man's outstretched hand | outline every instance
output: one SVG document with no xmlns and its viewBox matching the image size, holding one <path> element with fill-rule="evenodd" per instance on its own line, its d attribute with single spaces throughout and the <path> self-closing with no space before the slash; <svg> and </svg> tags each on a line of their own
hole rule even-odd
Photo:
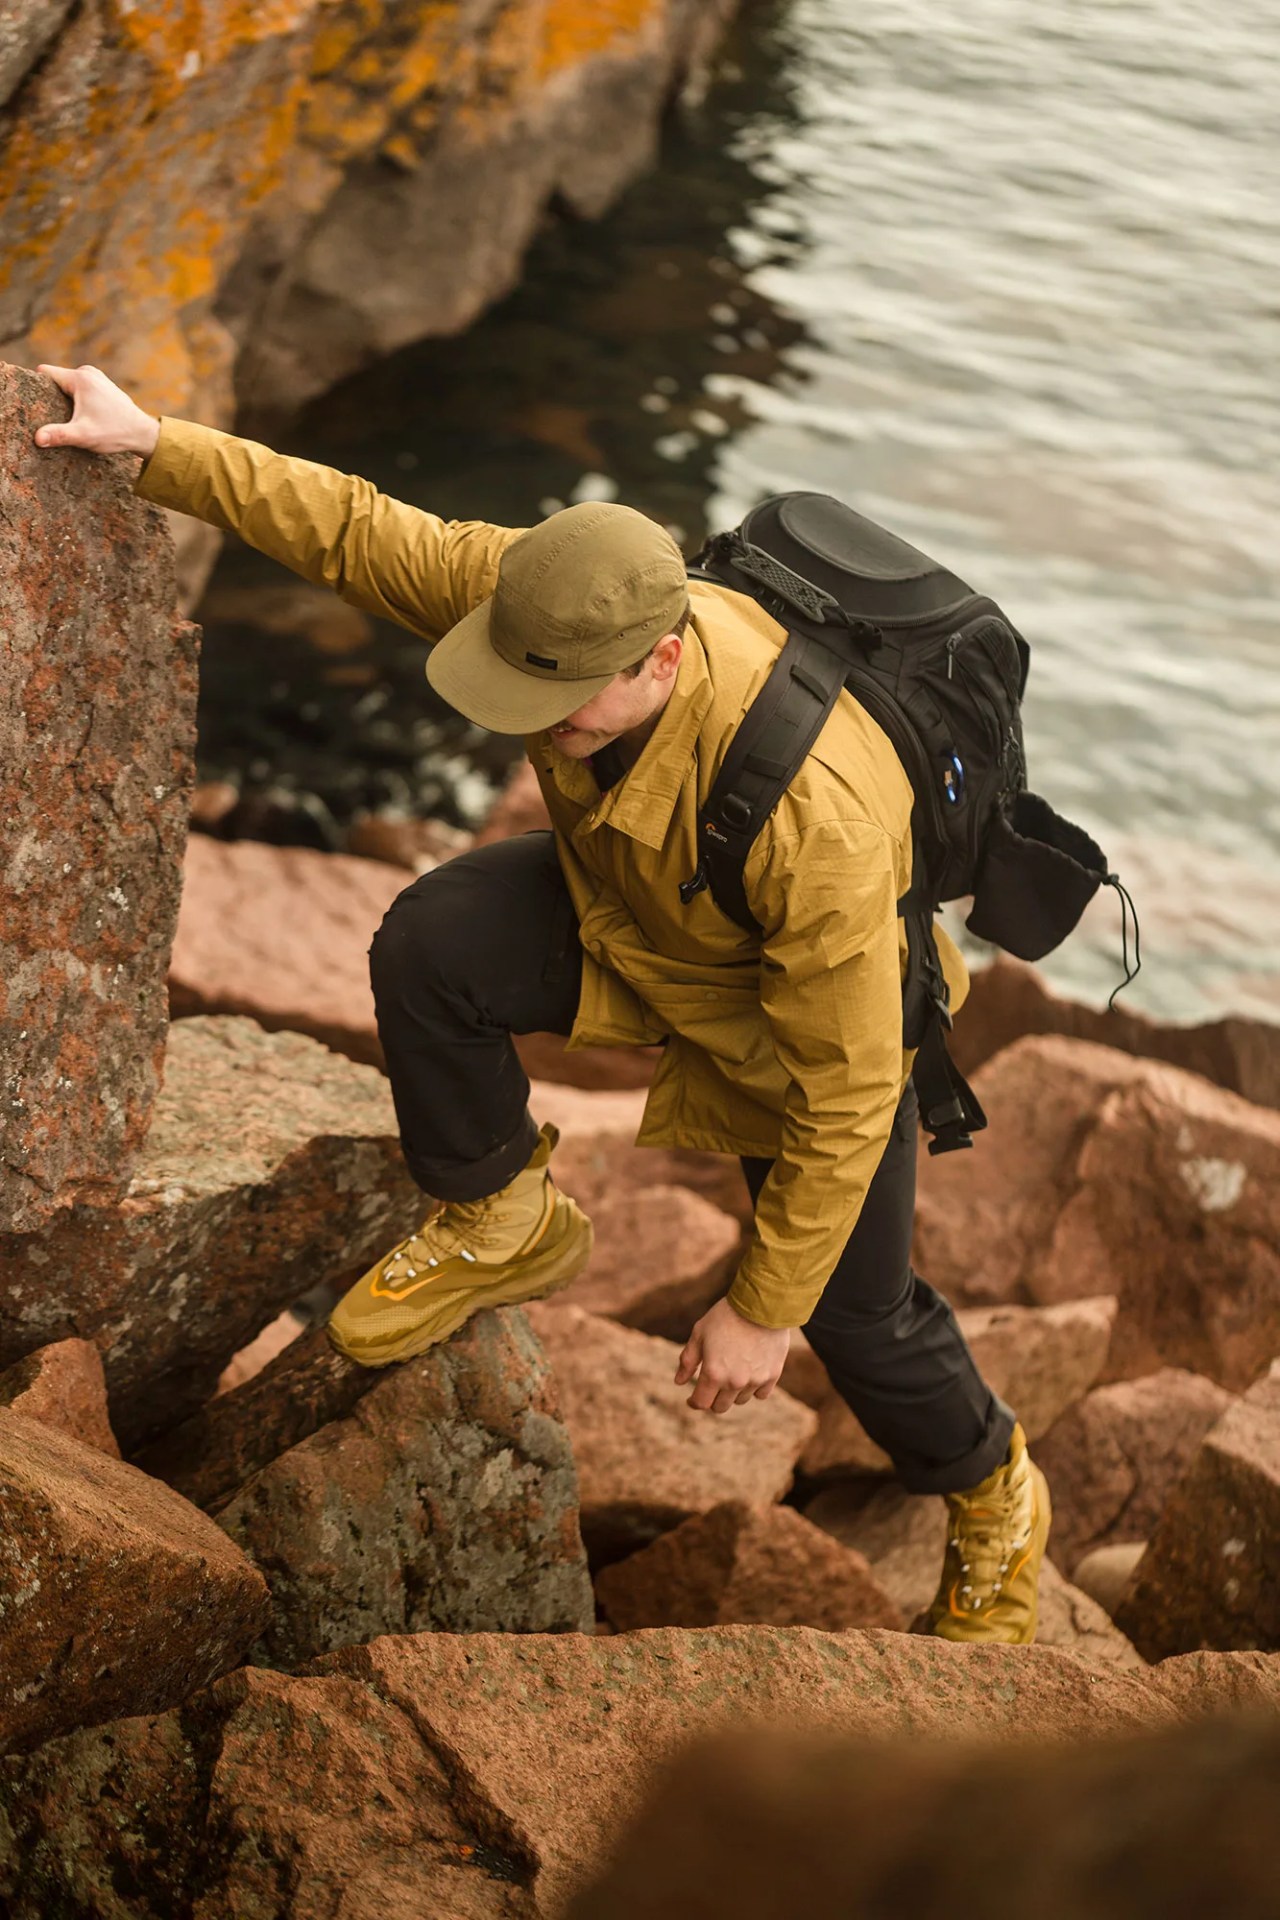
<svg viewBox="0 0 1280 1920">
<path fill-rule="evenodd" d="M 680 1357 L 674 1383 L 684 1385 L 696 1376 L 697 1382 L 687 1404 L 693 1408 L 722 1414 L 754 1397 L 767 1398 L 777 1383 L 789 1350 L 790 1330 L 764 1328 L 740 1316 L 726 1298 L 719 1301 L 697 1322 Z"/>
<path fill-rule="evenodd" d="M 44 364 L 36 370 L 51 377 L 75 403 L 71 421 L 42 426 L 33 437 L 40 448 L 78 448 L 102 454 L 133 453 L 148 457 L 154 450 L 159 435 L 159 421 L 145 412 L 101 371 L 89 365 L 73 369 Z"/>
</svg>

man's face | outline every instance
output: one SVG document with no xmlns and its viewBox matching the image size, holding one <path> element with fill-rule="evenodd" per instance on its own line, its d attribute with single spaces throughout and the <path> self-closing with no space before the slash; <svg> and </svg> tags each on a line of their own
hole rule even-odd
<svg viewBox="0 0 1280 1920">
<path fill-rule="evenodd" d="M 606 688 L 546 734 L 557 751 L 569 759 L 585 760 L 613 741 L 650 727 L 665 705 L 673 687 L 680 656 L 680 642 L 669 636 L 645 659 L 637 675 L 620 672 Z"/>
</svg>

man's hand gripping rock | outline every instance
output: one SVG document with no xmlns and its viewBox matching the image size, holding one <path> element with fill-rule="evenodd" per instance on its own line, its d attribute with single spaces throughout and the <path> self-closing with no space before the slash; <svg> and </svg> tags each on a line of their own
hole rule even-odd
<svg viewBox="0 0 1280 1920">
<path fill-rule="evenodd" d="M 43 364 L 36 370 L 50 377 L 74 403 L 71 420 L 40 427 L 35 434 L 36 444 L 42 448 L 76 448 L 102 454 L 131 453 L 149 457 L 155 448 L 159 432 L 159 421 L 143 411 L 127 394 L 98 369 L 88 365 L 73 369 Z"/>
<path fill-rule="evenodd" d="M 695 1325 L 679 1360 L 675 1381 L 678 1386 L 697 1380 L 687 1403 L 692 1408 L 722 1414 L 754 1397 L 764 1399 L 771 1394 L 779 1378 L 789 1350 L 790 1330 L 766 1328 L 744 1319 L 725 1298 L 717 1302 Z"/>
</svg>

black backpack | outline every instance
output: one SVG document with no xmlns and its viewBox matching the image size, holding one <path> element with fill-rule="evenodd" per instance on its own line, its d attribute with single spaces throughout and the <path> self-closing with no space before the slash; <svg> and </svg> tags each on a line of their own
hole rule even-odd
<svg viewBox="0 0 1280 1920">
<path fill-rule="evenodd" d="M 890 739 L 912 784 L 914 865 L 910 890 L 897 905 L 907 929 L 908 964 L 904 987 L 904 1046 L 917 1049 L 914 1078 L 932 1154 L 969 1146 L 986 1121 L 980 1105 L 947 1053 L 948 993 L 933 933 L 933 915 L 941 903 L 972 894 L 969 930 L 1027 961 L 1039 960 L 1066 938 L 1101 883 L 1113 886 L 1132 904 L 1093 839 L 1027 790 L 1020 708 L 1030 660 L 1028 645 L 995 603 L 898 537 L 828 495 L 799 492 L 770 497 L 752 510 L 738 529 L 712 537 L 690 571 L 752 597 L 788 630 L 787 642 L 731 743 L 698 822 L 698 866 L 679 891 L 685 904 L 708 886 L 718 907 L 747 930 L 755 930 L 742 882 L 751 845 L 815 741 L 842 687 L 847 687 Z"/>
</svg>

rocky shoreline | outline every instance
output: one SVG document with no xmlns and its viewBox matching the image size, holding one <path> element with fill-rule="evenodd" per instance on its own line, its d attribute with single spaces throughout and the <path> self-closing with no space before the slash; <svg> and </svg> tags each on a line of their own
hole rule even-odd
<svg viewBox="0 0 1280 1920">
<path fill-rule="evenodd" d="M 556 1176 L 596 1219 L 594 1264 L 566 1296 L 477 1316 L 455 1340 L 385 1374 L 354 1367 L 312 1325 L 327 1299 L 415 1218 L 421 1200 L 399 1164 L 363 955 L 380 913 L 413 873 L 465 843 L 394 840 L 389 861 L 194 837 L 185 846 L 196 634 L 176 619 L 168 538 L 130 491 L 123 463 L 37 460 L 29 432 L 55 405 L 47 382 L 6 369 L 0 387 L 14 514 L 0 530 L 14 644 L 0 673 L 0 783 L 6 821 L 5 1152 L 0 1162 L 0 1904 L 18 1920 L 40 1915 L 264 1920 L 378 1913 L 384 1920 L 863 1912 L 848 1902 L 926 1857 L 908 1813 L 956 1793 L 956 1743 L 997 1743 L 982 1763 L 1036 1834 L 1045 1914 L 1169 1912 L 1149 1904 L 1051 1906 L 1088 1883 L 1086 1828 L 1060 1819 L 1140 1775 L 1167 1783 L 1163 1812 L 1131 1797 L 1106 1842 L 1168 1885 L 1172 1828 L 1274 1787 L 1280 1700 L 1280 1032 L 1241 1021 L 1163 1028 L 1058 1002 L 1028 970 L 1002 964 L 977 977 L 957 1048 L 993 1125 L 973 1155 L 921 1160 L 917 1258 L 960 1311 L 989 1378 L 1022 1409 L 1056 1501 L 1035 1649 L 967 1648 L 910 1635 L 939 1565 L 941 1502 L 904 1493 L 798 1338 L 780 1390 L 723 1421 L 692 1413 L 672 1383 L 677 1346 L 732 1269 L 749 1208 L 736 1164 L 633 1146 L 649 1063 L 643 1054 L 570 1054 L 551 1035 L 527 1042 L 535 1112 L 561 1127 Z M 1265 1913 L 1280 1894 L 1265 1821 L 1226 1817 L 1217 1880 Z M 670 1860 L 700 1859 L 705 1882 L 763 1852 L 732 1908 L 699 1902 Z M 482 837 L 538 824 L 527 777 L 518 773 Z M 659 1782 L 691 1735 L 712 1739 L 680 1787 Z M 1264 1717 L 1199 1728 L 1203 1714 L 1251 1707 Z M 911 1744 L 868 1762 L 866 1742 L 899 1735 Z M 1059 1740 L 1020 1764 L 1010 1739 Z"/>
</svg>

